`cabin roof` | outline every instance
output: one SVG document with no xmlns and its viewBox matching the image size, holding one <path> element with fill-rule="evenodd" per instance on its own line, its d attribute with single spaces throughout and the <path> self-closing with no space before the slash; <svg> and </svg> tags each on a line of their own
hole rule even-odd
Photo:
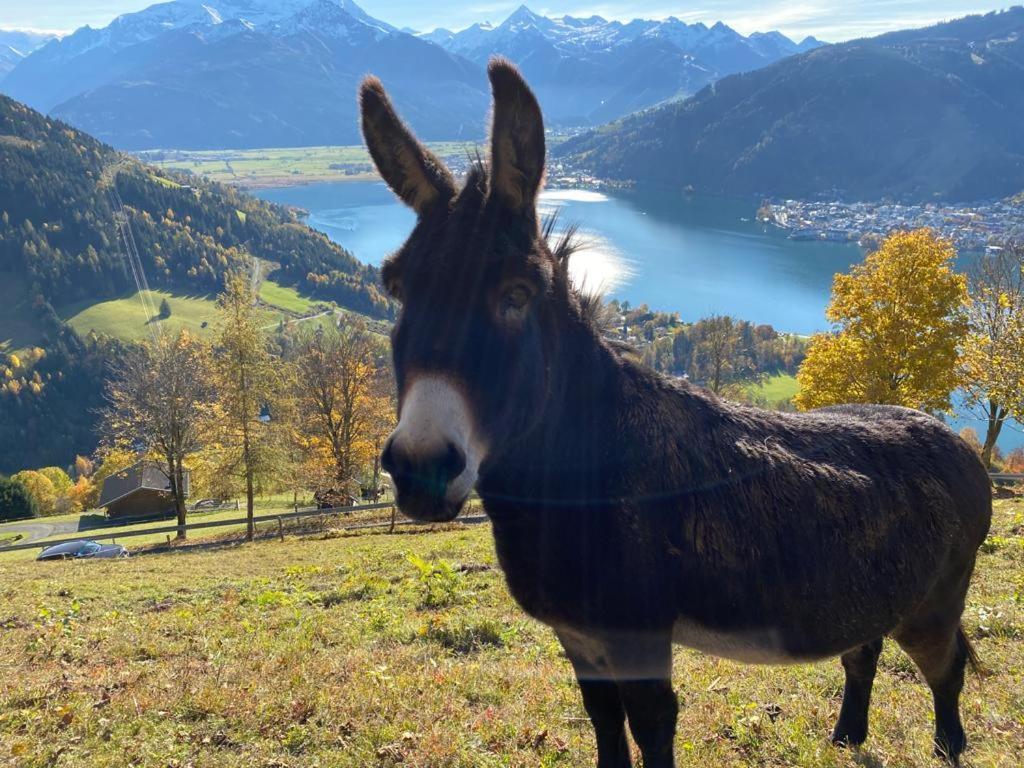
<svg viewBox="0 0 1024 768">
<path fill-rule="evenodd" d="M 166 465 L 152 461 L 143 460 L 129 467 L 111 475 L 104 480 L 98 506 L 107 507 L 136 492 L 143 490 L 171 493 L 170 481 L 167 475 Z M 190 489 L 190 472 L 186 468 L 183 472 L 184 495 L 188 498 Z"/>
</svg>

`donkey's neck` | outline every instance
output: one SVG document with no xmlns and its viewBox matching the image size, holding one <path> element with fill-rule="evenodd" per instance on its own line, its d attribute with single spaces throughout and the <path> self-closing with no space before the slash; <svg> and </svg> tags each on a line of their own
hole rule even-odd
<svg viewBox="0 0 1024 768">
<path fill-rule="evenodd" d="M 569 333 L 552 375 L 552 395 L 538 427 L 516 442 L 484 471 L 478 490 L 490 509 L 506 504 L 520 513 L 531 508 L 539 512 L 552 507 L 608 508 L 618 506 L 633 493 L 630 485 L 655 454 L 687 443 L 683 434 L 698 417 L 694 412 L 715 405 L 687 388 L 675 388 L 652 372 L 621 358 L 588 326 L 582 326 Z"/>
</svg>

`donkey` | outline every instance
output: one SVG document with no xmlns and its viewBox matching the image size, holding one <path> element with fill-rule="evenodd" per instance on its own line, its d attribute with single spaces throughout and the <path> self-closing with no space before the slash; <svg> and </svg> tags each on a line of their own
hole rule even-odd
<svg viewBox="0 0 1024 768">
<path fill-rule="evenodd" d="M 671 767 L 678 706 L 671 682 L 672 644 L 752 663 L 798 663 L 840 655 L 846 683 L 833 742 L 859 746 L 867 736 L 869 697 L 884 636 L 892 637 L 914 660 L 934 694 L 936 751 L 955 765 L 967 743 L 958 710 L 966 663 L 975 657 L 960 622 L 976 555 L 991 522 L 991 489 L 985 469 L 970 447 L 933 416 L 901 407 L 841 406 L 797 414 L 775 413 L 723 400 L 701 388 L 657 374 L 603 339 L 592 301 L 573 289 L 568 272 L 569 244 L 550 242 L 535 210 L 545 168 L 545 135 L 538 101 L 513 65 L 497 58 L 488 67 L 494 102 L 488 165 L 477 162 L 459 188 L 443 163 L 420 144 L 396 114 L 379 80 L 369 76 L 360 87 L 361 126 L 373 161 L 389 187 L 418 214 L 411 235 L 381 268 L 384 285 L 403 307 L 391 335 L 400 419 L 381 456 L 403 513 L 420 522 L 453 519 L 475 487 L 492 522 L 497 554 L 512 595 L 526 612 L 554 628 L 572 665 L 596 736 L 598 768 L 630 767 L 626 720 L 647 768 Z"/>
</svg>

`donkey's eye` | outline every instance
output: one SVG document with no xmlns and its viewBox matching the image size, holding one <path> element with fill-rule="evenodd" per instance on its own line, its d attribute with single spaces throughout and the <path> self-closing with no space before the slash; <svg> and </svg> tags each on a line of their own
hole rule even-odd
<svg viewBox="0 0 1024 768">
<path fill-rule="evenodd" d="M 505 289 L 501 297 L 499 308 L 499 313 L 503 320 L 514 321 L 521 320 L 525 315 L 526 310 L 532 296 L 532 290 L 524 284 L 518 283 L 512 285 Z"/>
</svg>

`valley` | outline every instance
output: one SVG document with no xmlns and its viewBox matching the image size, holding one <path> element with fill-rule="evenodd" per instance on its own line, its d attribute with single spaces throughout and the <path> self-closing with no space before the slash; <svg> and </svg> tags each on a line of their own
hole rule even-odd
<svg viewBox="0 0 1024 768">
<path fill-rule="evenodd" d="M 147 150 L 134 153 L 145 162 L 159 168 L 203 177 L 244 189 L 283 187 L 303 184 L 354 181 L 375 181 L 379 179 L 364 144 L 335 146 L 243 149 L 178 150 Z M 482 141 L 427 141 L 427 146 L 457 174 L 464 173 L 474 152 Z M 547 138 L 553 147 L 565 139 L 561 134 Z"/>
</svg>

